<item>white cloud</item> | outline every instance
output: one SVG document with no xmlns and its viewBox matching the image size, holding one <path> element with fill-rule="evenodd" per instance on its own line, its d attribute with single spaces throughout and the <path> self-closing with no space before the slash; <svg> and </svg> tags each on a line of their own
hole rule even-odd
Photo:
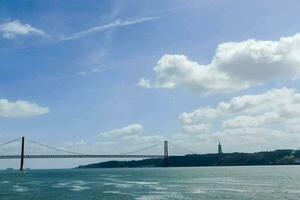
<svg viewBox="0 0 300 200">
<path fill-rule="evenodd" d="M 47 107 L 42 107 L 36 104 L 37 103 L 33 103 L 26 101 L 22 101 L 10 102 L 6 99 L 0 99 L 0 117 L 25 117 L 36 116 L 45 114 L 49 113 L 49 108 Z"/>
<path fill-rule="evenodd" d="M 300 141 L 300 92 L 294 89 L 285 88 L 273 89 L 263 93 L 254 95 L 245 95 L 232 98 L 229 102 L 219 102 L 215 107 L 203 107 L 190 112 L 183 113 L 178 117 L 182 126 L 182 133 L 176 135 L 172 138 L 180 144 L 188 144 L 192 148 L 199 149 L 197 145 L 201 144 L 201 148 L 211 151 L 216 149 L 217 142 L 221 141 L 226 144 L 228 151 L 251 151 L 268 150 L 282 148 L 297 148 Z"/>
<path fill-rule="evenodd" d="M 224 128 L 228 128 L 247 127 L 259 127 L 272 124 L 278 123 L 282 120 L 279 114 L 280 113 L 272 112 L 268 112 L 258 116 L 239 116 L 235 117 L 232 119 L 230 119 L 223 121 L 222 126 Z"/>
<path fill-rule="evenodd" d="M 205 133 L 209 133 L 211 128 L 211 125 L 209 124 L 200 123 L 200 124 L 187 125 L 183 125 L 183 129 L 185 133 L 197 134 L 201 133 L 201 134 Z"/>
<path fill-rule="evenodd" d="M 276 41 L 266 41 L 251 39 L 240 42 L 228 42 L 220 44 L 217 48 L 214 56 L 212 60 L 209 64 L 200 64 L 191 60 L 184 55 L 165 55 L 161 57 L 154 69 L 155 75 L 155 79 L 151 84 L 149 80 L 146 84 L 139 85 L 149 88 L 150 86 L 158 88 L 169 88 L 181 87 L 201 93 L 226 92 L 236 91 L 248 88 L 251 86 L 269 82 L 267 81 L 298 79 L 300 75 L 300 33 L 289 37 L 283 37 Z M 140 83 L 145 83 L 145 79 L 141 79 Z"/>
<path fill-rule="evenodd" d="M 108 131 L 102 132 L 98 134 L 99 136 L 108 137 L 125 136 L 130 136 L 134 135 L 139 134 L 142 132 L 143 128 L 143 126 L 139 124 L 133 124 L 126 126 L 126 127 L 114 129 Z"/>
<path fill-rule="evenodd" d="M 31 34 L 41 35 L 43 36 L 47 36 L 47 34 L 43 31 L 39 29 L 33 27 L 29 24 L 24 24 L 22 23 L 18 20 L 13 20 L 15 21 L 8 22 L 1 24 L 0 25 L 0 34 L 5 38 L 10 39 L 14 38 L 18 36 L 23 36 Z"/>
<path fill-rule="evenodd" d="M 204 122 L 208 119 L 212 119 L 219 115 L 219 111 L 217 109 L 208 107 L 203 107 L 205 108 L 198 109 L 190 113 L 186 112 L 182 113 L 179 118 L 179 119 L 182 124 L 189 125 L 194 124 L 200 122 Z"/>
<path fill-rule="evenodd" d="M 185 125 L 189 125 L 201 123 L 214 120 L 218 118 L 222 118 L 224 120 L 223 124 L 224 128 L 228 126 L 233 127 L 242 126 L 240 127 L 249 126 L 255 126 L 273 123 L 278 122 L 283 122 L 282 119 L 291 119 L 296 117 L 300 117 L 300 94 L 295 89 L 283 88 L 281 89 L 273 89 L 264 93 L 255 95 L 248 95 L 240 96 L 232 98 L 229 102 L 221 102 L 215 107 L 207 107 L 201 108 L 189 113 L 186 112 L 181 114 L 179 118 L 181 123 Z"/>
<path fill-rule="evenodd" d="M 113 22 L 100 26 L 96 26 L 80 32 L 74 34 L 70 36 L 66 36 L 61 39 L 63 40 L 71 40 L 81 38 L 94 33 L 100 32 L 105 30 L 110 29 L 117 27 L 122 27 L 137 24 L 141 23 L 158 19 L 158 17 L 143 17 L 145 18 L 141 18 L 129 20 L 119 20 L 121 19 L 116 20 Z"/>
<path fill-rule="evenodd" d="M 141 78 L 138 84 L 138 86 L 140 86 L 146 88 L 151 88 L 151 85 L 150 80 L 142 78 Z"/>
</svg>

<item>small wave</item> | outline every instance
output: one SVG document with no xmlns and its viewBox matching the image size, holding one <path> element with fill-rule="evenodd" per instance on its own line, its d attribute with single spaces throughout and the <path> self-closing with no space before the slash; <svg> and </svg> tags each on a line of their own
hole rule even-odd
<svg viewBox="0 0 300 200">
<path fill-rule="evenodd" d="M 283 191 L 284 192 L 294 194 L 300 194 L 300 191 L 298 190 L 288 189 Z"/>
<path fill-rule="evenodd" d="M 231 185 L 237 185 L 252 186 L 271 186 L 274 184 L 266 183 L 253 183 L 241 181 L 217 181 L 213 183 L 216 184 Z"/>
<path fill-rule="evenodd" d="M 158 200 L 165 199 L 165 197 L 161 195 L 142 195 L 144 196 L 137 197 L 136 200 Z"/>
<path fill-rule="evenodd" d="M 201 189 L 197 189 L 191 192 L 194 194 L 205 194 L 206 192 L 206 191 Z"/>
<path fill-rule="evenodd" d="M 173 192 L 169 191 L 170 192 L 164 192 L 153 194 L 154 193 L 150 194 L 147 194 L 137 197 L 136 200 L 162 200 L 167 199 L 165 200 L 170 199 L 187 199 L 189 198 L 185 198 L 182 194 L 177 192 Z"/>
<path fill-rule="evenodd" d="M 76 180 L 71 183 L 73 183 L 83 185 L 90 183 L 89 182 L 81 180 Z"/>
<path fill-rule="evenodd" d="M 120 183 L 114 183 L 110 182 L 112 183 L 105 183 L 102 185 L 109 186 L 113 186 L 119 188 L 125 188 L 123 189 L 128 188 L 134 187 L 130 184 Z"/>
<path fill-rule="evenodd" d="M 90 189 L 90 187 L 87 187 L 88 182 L 80 180 L 74 180 L 76 181 L 64 182 L 60 182 L 54 185 L 51 186 L 54 188 L 69 188 L 70 190 L 77 191 L 81 191 Z"/>
<path fill-rule="evenodd" d="M 28 191 L 28 188 L 17 185 L 15 185 L 14 187 L 13 185 L 13 190 L 17 192 L 24 192 Z"/>
<path fill-rule="evenodd" d="M 144 185 L 155 185 L 160 183 L 158 182 L 149 182 L 135 181 L 122 181 L 122 182 L 131 184 Z"/>
<path fill-rule="evenodd" d="M 106 175 L 106 177 L 114 178 L 121 177 L 118 175 L 109 174 L 111 175 Z"/>
<path fill-rule="evenodd" d="M 77 191 L 81 191 L 90 189 L 90 187 L 88 187 L 77 185 L 72 185 L 71 187 L 70 185 L 70 190 Z"/>
<path fill-rule="evenodd" d="M 101 193 L 110 194 L 117 194 L 124 195 L 133 196 L 137 196 L 133 194 L 132 194 L 119 191 L 104 191 Z"/>
<path fill-rule="evenodd" d="M 103 191 L 102 193 L 116 194 L 120 194 L 122 192 L 118 191 Z"/>
<path fill-rule="evenodd" d="M 127 181 L 111 179 L 109 180 L 113 182 L 103 183 L 103 185 L 109 186 L 113 186 L 117 188 L 128 189 L 126 188 L 141 187 L 148 187 L 155 190 L 165 190 L 165 188 L 159 186 L 159 182 L 135 181 Z"/>
<path fill-rule="evenodd" d="M 52 186 L 52 187 L 57 188 L 66 187 L 72 183 L 70 182 L 60 182 L 62 183 L 58 183 Z"/>
<path fill-rule="evenodd" d="M 107 178 L 105 179 L 112 182 L 125 183 L 133 184 L 142 185 L 148 185 L 159 184 L 159 182 L 145 181 L 132 181 L 122 180 L 115 178 Z"/>
<path fill-rule="evenodd" d="M 157 191 L 165 191 L 168 189 L 166 188 L 161 186 L 155 185 L 147 185 L 149 188 Z"/>
<path fill-rule="evenodd" d="M 0 184 L 6 184 L 11 182 L 9 181 L 4 180 L 6 181 L 1 181 Z"/>
<path fill-rule="evenodd" d="M 235 192 L 239 192 L 243 193 L 250 192 L 247 190 L 240 189 L 230 188 L 218 188 L 220 189 L 216 189 L 222 191 Z"/>
</svg>

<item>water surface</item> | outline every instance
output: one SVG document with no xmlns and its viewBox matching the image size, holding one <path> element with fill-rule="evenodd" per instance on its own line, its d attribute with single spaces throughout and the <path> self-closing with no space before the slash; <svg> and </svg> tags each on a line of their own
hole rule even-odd
<svg viewBox="0 0 300 200">
<path fill-rule="evenodd" d="M 265 200 L 288 199 L 299 199 L 300 195 L 300 166 L 257 166 L 253 167 L 210 167 L 188 168 L 150 168 L 128 169 L 81 169 L 59 170 L 31 170 L 22 175 L 17 171 L 0 171 L 0 200 L 20 199 L 24 200 L 43 199 L 43 200 L 58 199 L 64 200 L 69 199 L 85 199 L 129 200 L 184 199 L 198 199 L 213 200 L 217 199 L 240 200 L 261 199 Z"/>
</svg>

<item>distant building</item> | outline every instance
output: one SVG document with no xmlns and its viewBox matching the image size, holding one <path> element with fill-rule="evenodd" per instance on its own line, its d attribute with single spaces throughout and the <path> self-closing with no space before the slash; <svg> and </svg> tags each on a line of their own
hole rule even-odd
<svg viewBox="0 0 300 200">
<path fill-rule="evenodd" d="M 218 148 L 218 154 L 222 154 L 222 147 L 220 142 L 219 141 Z"/>
</svg>

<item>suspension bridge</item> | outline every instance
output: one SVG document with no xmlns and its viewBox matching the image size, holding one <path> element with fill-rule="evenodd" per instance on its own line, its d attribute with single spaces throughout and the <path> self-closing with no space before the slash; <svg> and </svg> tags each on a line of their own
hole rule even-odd
<svg viewBox="0 0 300 200">
<path fill-rule="evenodd" d="M 21 147 L 20 154 L 8 155 L 1 155 L 0 153 L 0 159 L 20 159 L 20 169 L 22 172 L 24 164 L 24 159 L 48 159 L 59 158 L 57 159 L 66 158 L 160 158 L 164 160 L 165 165 L 167 165 L 169 155 L 168 142 L 167 140 L 163 141 L 163 154 L 138 154 L 138 151 L 139 152 L 150 149 L 157 146 L 157 145 L 161 145 L 161 143 L 152 145 L 144 148 L 129 152 L 117 154 L 86 154 L 70 151 L 60 148 L 55 147 L 28 139 L 26 141 L 40 146 L 46 148 L 65 153 L 66 154 L 25 154 L 25 137 L 21 137 L 23 138 L 19 138 L 0 144 L 0 148 L 15 142 L 17 142 L 21 141 Z M 194 154 L 195 153 L 191 151 L 174 144 L 171 143 L 171 144 L 187 151 Z M 177 155 L 172 155 L 175 156 Z"/>
</svg>

